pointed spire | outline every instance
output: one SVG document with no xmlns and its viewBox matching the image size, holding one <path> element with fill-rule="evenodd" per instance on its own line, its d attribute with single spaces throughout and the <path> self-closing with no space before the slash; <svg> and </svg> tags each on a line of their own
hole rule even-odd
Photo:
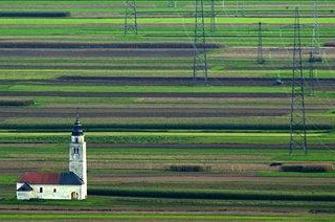
<svg viewBox="0 0 335 222">
<path fill-rule="evenodd" d="M 72 132 L 72 136 L 80 136 L 84 134 L 83 130 L 81 126 L 79 111 L 78 107 L 77 109 L 76 116 L 76 120 L 74 124 L 74 126 Z"/>
<path fill-rule="evenodd" d="M 81 124 L 80 123 L 80 119 L 79 108 L 77 108 L 76 111 L 76 118 L 75 125 Z"/>
</svg>

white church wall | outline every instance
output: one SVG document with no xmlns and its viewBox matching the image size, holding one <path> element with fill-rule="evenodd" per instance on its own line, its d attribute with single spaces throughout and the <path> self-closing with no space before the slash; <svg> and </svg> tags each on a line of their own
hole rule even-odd
<svg viewBox="0 0 335 222">
<path fill-rule="evenodd" d="M 37 198 L 36 194 L 32 191 L 28 192 L 17 191 L 17 198 L 19 200 L 27 200 Z M 24 184 L 22 183 L 17 183 L 16 187 L 16 191 L 17 190 Z"/>
<path fill-rule="evenodd" d="M 32 191 L 28 192 L 17 191 L 17 199 L 20 200 L 26 200 L 35 199 L 37 198 Z"/>
<path fill-rule="evenodd" d="M 16 190 L 17 190 L 25 183 L 17 183 L 16 186 Z"/>
<path fill-rule="evenodd" d="M 17 199 L 22 199 L 20 200 L 29 199 L 35 199 L 33 198 L 42 199 L 61 199 L 66 200 L 77 199 L 81 200 L 86 198 L 86 197 L 83 191 L 84 189 L 83 185 L 41 185 L 35 184 L 31 185 L 30 183 L 31 188 L 32 187 L 33 191 L 29 192 L 17 192 Z M 17 190 L 20 186 L 19 182 L 17 185 Z"/>
</svg>

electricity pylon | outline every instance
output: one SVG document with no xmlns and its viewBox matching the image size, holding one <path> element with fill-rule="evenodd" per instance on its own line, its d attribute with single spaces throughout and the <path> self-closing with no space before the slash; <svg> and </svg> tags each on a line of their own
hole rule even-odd
<svg viewBox="0 0 335 222">
<path fill-rule="evenodd" d="M 195 19 L 194 40 L 194 51 L 193 72 L 193 79 L 196 80 L 199 76 L 200 73 L 207 83 L 208 75 L 207 55 L 206 44 L 205 22 L 204 17 L 204 7 L 203 0 L 196 0 L 195 11 Z"/>
<path fill-rule="evenodd" d="M 125 3 L 125 19 L 124 30 L 124 34 L 127 35 L 128 33 L 132 33 L 136 35 L 138 34 L 137 15 L 136 5 L 136 1 L 134 0 L 127 0 L 123 3 Z"/>
<path fill-rule="evenodd" d="M 242 10 L 240 11 L 242 11 L 242 15 L 244 18 L 245 14 L 245 1 L 244 0 L 240 1 L 242 2 L 242 7 L 241 5 Z"/>
<path fill-rule="evenodd" d="M 296 7 L 295 12 L 294 35 L 293 57 L 292 70 L 292 87 L 291 100 L 290 123 L 290 137 L 289 152 L 291 155 L 293 151 L 297 149 L 302 149 L 307 154 L 307 146 L 306 125 L 305 102 L 305 82 L 303 70 L 302 56 L 301 39 L 301 35 L 300 18 L 299 9 L 300 8 Z"/>
<path fill-rule="evenodd" d="M 320 55 L 319 31 L 318 10 L 318 2 L 317 0 L 313 0 L 313 17 L 314 21 L 312 29 L 312 34 L 311 49 L 309 59 L 309 74 L 308 89 L 309 95 L 314 96 L 315 94 L 315 84 L 317 77 L 317 63 L 322 62 L 322 59 Z"/>
<path fill-rule="evenodd" d="M 210 15 L 211 21 L 210 19 L 211 24 L 210 28 L 211 32 L 215 32 L 216 30 L 216 11 L 215 4 L 215 0 L 211 0 L 211 10 Z"/>
<path fill-rule="evenodd" d="M 240 15 L 244 17 L 245 15 L 245 4 L 244 0 L 240 1 L 236 1 L 236 16 L 239 16 Z"/>
<path fill-rule="evenodd" d="M 169 0 L 167 3 L 168 7 L 173 8 L 175 8 L 177 3 L 176 2 L 175 0 Z"/>
<path fill-rule="evenodd" d="M 257 63 L 260 64 L 264 64 L 265 62 L 265 61 L 263 53 L 263 39 L 262 24 L 263 23 L 259 22 L 258 29 L 258 44 L 257 59 Z"/>
<path fill-rule="evenodd" d="M 314 0 L 313 3 L 313 17 L 314 21 L 313 25 L 312 42 L 312 51 L 314 55 L 319 57 L 320 55 L 320 43 L 319 28 L 320 28 L 319 23 L 318 6 L 318 0 Z"/>
</svg>

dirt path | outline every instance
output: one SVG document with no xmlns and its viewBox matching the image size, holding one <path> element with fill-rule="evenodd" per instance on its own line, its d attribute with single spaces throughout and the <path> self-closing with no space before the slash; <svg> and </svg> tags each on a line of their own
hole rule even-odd
<svg viewBox="0 0 335 222">
<path fill-rule="evenodd" d="M 182 43 L 178 42 L 172 43 L 89 43 L 81 42 L 83 43 L 67 42 L 37 42 L 19 41 L 15 41 L 11 40 L 6 42 L 7 41 L 0 42 L 0 48 L 15 49 L 193 49 L 194 47 L 192 43 Z M 219 46 L 215 44 L 206 44 L 206 48 L 219 48 Z"/>
<path fill-rule="evenodd" d="M 166 93 L 162 92 L 152 93 L 136 93 L 110 92 L 112 93 L 104 92 L 60 92 L 56 91 L 44 92 L 12 92 L 0 91 L 0 96 L 9 97 L 18 97 L 41 96 L 50 96 L 73 97 L 141 97 L 146 98 L 144 97 L 153 98 L 289 98 L 290 94 L 286 93 L 195 93 Z"/>
<path fill-rule="evenodd" d="M 89 118 L 95 117 L 97 118 L 102 117 L 106 118 L 110 117 L 117 118 L 130 118 L 134 117 L 141 118 L 159 117 L 172 118 L 179 118 L 184 117 L 184 118 L 207 117 L 227 117 L 250 116 L 275 116 L 286 115 L 289 113 L 289 109 L 279 108 L 254 108 L 250 107 L 240 108 L 156 108 L 152 107 L 150 108 L 84 108 L 80 110 L 81 116 Z M 77 113 L 76 109 L 66 108 L 17 108 L 13 107 L 5 108 L 5 107 L 0 110 L 0 118 L 17 117 L 41 117 L 60 118 L 73 117 Z"/>
<path fill-rule="evenodd" d="M 79 83 L 94 84 L 101 83 L 99 84 L 122 85 L 191 85 L 198 84 L 203 85 L 205 84 L 201 78 L 196 81 L 191 77 L 95 77 L 73 76 L 65 76 L 48 82 L 53 83 L 57 83 L 68 84 Z M 278 86 L 277 78 L 244 78 L 236 77 L 238 78 L 228 77 L 218 77 L 216 78 L 208 78 L 207 84 L 210 85 L 237 86 Z M 319 88 L 326 88 L 335 89 L 335 78 L 322 78 L 324 79 L 318 79 L 314 84 Z M 291 78 L 282 78 L 282 86 L 291 86 Z M 305 82 L 309 82 L 308 78 Z"/>
<path fill-rule="evenodd" d="M 122 49 L 117 48 L 115 49 L 106 48 L 108 49 L 98 49 L 94 48 L 86 49 L 80 49 L 76 48 L 74 49 L 56 49 L 52 48 L 50 49 L 46 48 L 30 49 L 0 49 L 0 56 L 11 57 L 18 57 L 16 56 L 25 57 L 189 57 L 194 55 L 194 49 L 190 48 L 166 48 L 146 49 L 138 48 L 130 49 L 132 48 Z"/>
<path fill-rule="evenodd" d="M 211 144 L 103 144 L 89 143 L 90 148 L 91 147 L 98 148 L 160 148 L 183 149 L 194 149 L 215 148 L 213 149 L 227 148 L 236 149 L 234 148 L 243 149 L 288 149 L 288 144 L 268 144 L 246 143 L 233 143 Z M 335 144 L 324 144 L 321 146 L 317 144 L 309 144 L 309 147 L 312 148 L 325 149 L 329 149 L 333 147 L 335 147 Z"/>
</svg>

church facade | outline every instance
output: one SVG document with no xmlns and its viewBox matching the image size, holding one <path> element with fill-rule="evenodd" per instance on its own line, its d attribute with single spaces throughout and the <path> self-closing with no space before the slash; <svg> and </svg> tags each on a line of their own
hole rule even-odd
<svg viewBox="0 0 335 222">
<path fill-rule="evenodd" d="M 21 200 L 38 199 L 45 199 L 72 200 L 70 199 L 82 200 L 87 198 L 87 173 L 86 150 L 86 145 L 84 133 L 78 116 L 77 118 L 72 131 L 71 140 L 69 148 L 69 171 L 60 173 L 49 173 L 27 172 L 22 175 L 17 183 L 16 190 L 17 188 L 17 199 Z"/>
</svg>

